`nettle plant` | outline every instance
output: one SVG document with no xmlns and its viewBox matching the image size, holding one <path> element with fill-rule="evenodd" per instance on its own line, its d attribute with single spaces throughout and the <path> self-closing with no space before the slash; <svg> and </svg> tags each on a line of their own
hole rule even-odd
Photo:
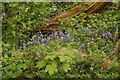
<svg viewBox="0 0 120 80">
<path fill-rule="evenodd" d="M 89 15 L 87 19 L 85 20 L 84 20 L 80 18 L 81 21 L 78 22 L 75 18 L 66 19 L 60 22 L 60 26 L 58 27 L 61 31 L 47 35 L 41 33 L 41 31 L 33 35 L 31 39 L 27 40 L 29 35 L 23 33 L 21 46 L 16 48 L 16 47 L 11 48 L 11 45 L 7 44 L 7 46 L 4 42 L 3 47 L 2 65 L 3 69 L 3 78 L 22 78 L 20 79 L 29 78 L 117 78 L 118 76 L 118 59 L 117 57 L 113 55 L 113 47 L 117 38 L 118 34 L 118 21 L 117 17 L 118 15 L 118 11 L 112 11 L 106 10 L 106 11 Z M 109 58 L 112 54 L 113 56 L 114 57 Z M 75 17 L 79 18 L 79 15 Z M 65 30 L 65 32 L 62 31 Z"/>
</svg>

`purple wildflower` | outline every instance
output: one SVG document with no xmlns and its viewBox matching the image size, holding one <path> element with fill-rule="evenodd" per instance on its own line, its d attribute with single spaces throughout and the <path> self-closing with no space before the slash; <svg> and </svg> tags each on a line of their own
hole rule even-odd
<svg viewBox="0 0 120 80">
<path fill-rule="evenodd" d="M 72 38 L 72 41 L 74 41 L 74 38 Z"/>
<path fill-rule="evenodd" d="M 64 37 L 62 37 L 61 36 L 60 41 L 62 41 L 67 38 Z"/>
<path fill-rule="evenodd" d="M 64 44 L 68 45 L 66 44 L 69 44 L 65 42 Z"/>
<path fill-rule="evenodd" d="M 18 52 L 22 51 L 22 49 L 18 49 L 15 53 L 19 53 Z"/>
<path fill-rule="evenodd" d="M 36 53 L 37 56 L 40 57 L 40 53 Z"/>
<path fill-rule="evenodd" d="M 35 40 L 33 41 L 31 41 L 27 42 L 27 45 L 32 44 L 39 44 L 40 42 Z"/>
<path fill-rule="evenodd" d="M 24 37 L 27 37 L 25 34 Z"/>
<path fill-rule="evenodd" d="M 27 45 L 35 43 L 33 42 L 35 41 L 31 41 L 27 42 Z"/>
<path fill-rule="evenodd" d="M 58 32 L 55 32 L 54 34 L 55 36 L 58 35 Z"/>
<path fill-rule="evenodd" d="M 70 36 L 69 32 L 66 36 L 69 37 L 70 37 Z"/>
<path fill-rule="evenodd" d="M 33 39 L 38 35 L 34 35 L 33 37 L 32 35 L 32 39 Z"/>
<path fill-rule="evenodd" d="M 85 31 L 87 28 L 84 28 Z"/>
<path fill-rule="evenodd" d="M 90 70 L 93 70 L 93 67 L 90 67 Z"/>
<path fill-rule="evenodd" d="M 80 69 L 80 66 L 77 66 L 78 69 Z"/>
<path fill-rule="evenodd" d="M 89 30 L 87 30 L 87 33 L 91 31 Z"/>
<path fill-rule="evenodd" d="M 80 50 L 84 47 L 85 47 L 85 44 L 83 44 L 77 49 Z"/>
<path fill-rule="evenodd" d="M 50 40 L 52 38 L 49 36 L 48 35 L 47 40 Z"/>
<path fill-rule="evenodd" d="M 64 33 L 62 32 L 58 32 L 61 34 L 59 35 L 64 35 Z"/>
<path fill-rule="evenodd" d="M 80 44 L 82 42 L 77 42 L 75 43 Z"/>
<path fill-rule="evenodd" d="M 45 38 L 44 38 L 40 41 L 45 42 L 48 40 Z"/>
<path fill-rule="evenodd" d="M 26 50 L 26 46 L 24 44 L 23 49 Z"/>
<path fill-rule="evenodd" d="M 102 34 L 103 38 L 106 34 L 104 33 Z"/>
</svg>

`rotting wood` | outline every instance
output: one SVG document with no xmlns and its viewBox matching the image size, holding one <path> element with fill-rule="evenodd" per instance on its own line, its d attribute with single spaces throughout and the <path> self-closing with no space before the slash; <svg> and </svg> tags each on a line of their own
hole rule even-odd
<svg viewBox="0 0 120 80">
<path fill-rule="evenodd" d="M 40 30 L 51 32 L 53 31 L 54 33 L 55 30 L 51 30 L 55 27 L 51 28 L 49 28 L 49 26 L 54 24 L 59 21 L 59 19 L 71 18 L 76 16 L 80 14 L 81 13 L 85 13 L 87 14 L 83 16 L 79 16 L 84 19 L 85 18 L 90 14 L 92 13 L 102 11 L 100 10 L 104 9 L 104 6 L 105 8 L 107 4 L 111 2 L 88 2 L 87 3 L 91 4 L 86 6 L 84 5 L 86 5 L 86 2 L 84 2 L 80 2 L 79 4 L 66 11 L 61 14 L 57 14 L 56 16 L 49 19 L 49 21 L 45 21 L 50 24 L 44 25 L 39 25 L 41 26 L 35 29 L 33 29 L 37 31 Z M 87 8 L 85 10 L 81 8 L 84 6 L 86 7 L 84 8 Z M 54 25 L 56 27 L 59 25 Z M 57 32 L 59 30 L 57 29 L 56 29 Z M 80 20 L 76 18 L 78 21 Z"/>
</svg>

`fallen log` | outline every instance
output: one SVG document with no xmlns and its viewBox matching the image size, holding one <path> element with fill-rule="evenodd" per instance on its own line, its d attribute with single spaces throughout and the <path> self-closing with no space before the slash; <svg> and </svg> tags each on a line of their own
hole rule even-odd
<svg viewBox="0 0 120 80">
<path fill-rule="evenodd" d="M 87 14 L 83 16 L 79 16 L 84 19 L 85 18 L 90 14 L 92 13 L 102 11 L 100 10 L 104 9 L 105 6 L 109 3 L 111 2 L 80 2 L 80 3 L 69 10 L 68 10 L 61 14 L 55 15 L 57 16 L 50 18 L 52 19 L 48 19 L 50 20 L 45 22 L 50 23 L 46 25 L 42 25 L 38 28 L 34 30 L 42 30 L 50 32 L 49 31 L 51 32 L 52 30 L 51 29 L 55 28 L 53 27 L 54 28 L 49 28 L 49 26 L 50 26 L 60 21 L 58 20 L 60 19 L 71 18 L 76 16 L 82 13 L 86 13 Z M 78 19 L 77 19 L 78 21 L 80 20 Z M 57 27 L 57 25 L 54 26 Z M 59 30 L 57 29 L 56 29 L 57 31 Z"/>
</svg>

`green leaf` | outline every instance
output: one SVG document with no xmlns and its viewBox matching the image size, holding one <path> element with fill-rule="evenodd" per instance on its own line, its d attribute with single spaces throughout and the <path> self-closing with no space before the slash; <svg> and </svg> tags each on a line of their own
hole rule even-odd
<svg viewBox="0 0 120 80">
<path fill-rule="evenodd" d="M 20 70 L 14 71 L 7 71 L 6 74 L 8 76 L 11 78 L 14 78 L 20 76 L 22 74 L 22 70 L 18 69 Z"/>
<path fill-rule="evenodd" d="M 68 55 L 74 53 L 74 51 L 70 50 L 65 51 L 67 50 L 63 50 L 59 52 L 62 53 L 63 53 Z"/>
<path fill-rule="evenodd" d="M 84 16 L 85 14 L 86 13 L 82 13 L 78 16 Z"/>
<path fill-rule="evenodd" d="M 25 29 L 26 26 L 26 23 L 25 22 L 21 22 L 21 23 Z"/>
<path fill-rule="evenodd" d="M 68 70 L 71 70 L 70 65 L 65 63 L 66 64 L 62 64 L 61 66 L 61 70 L 66 71 L 64 72 L 68 72 Z"/>
<path fill-rule="evenodd" d="M 16 68 L 16 64 L 12 63 L 14 64 L 10 64 L 10 65 L 2 68 L 5 70 L 12 70 L 10 69 L 14 70 Z"/>
<path fill-rule="evenodd" d="M 45 72 L 47 72 L 51 75 L 52 75 L 56 72 L 58 71 L 57 66 L 58 65 L 52 65 L 54 64 L 51 65 L 47 65 L 45 69 Z"/>
<path fill-rule="evenodd" d="M 73 59 L 69 58 L 71 57 L 65 56 L 59 56 L 61 62 L 67 61 L 68 62 Z"/>
<path fill-rule="evenodd" d="M 40 69 L 46 65 L 44 61 L 40 61 L 42 62 L 38 62 L 36 66 L 36 67 Z"/>
<path fill-rule="evenodd" d="M 19 71 L 15 71 L 13 75 L 14 78 L 20 76 L 22 74 L 22 70 L 17 70 Z"/>
<path fill-rule="evenodd" d="M 51 59 L 49 60 L 54 60 L 55 56 L 56 55 L 49 55 L 51 56 L 47 56 L 46 55 L 45 60 Z"/>
<path fill-rule="evenodd" d="M 33 74 L 30 73 L 25 76 L 28 78 L 33 78 Z"/>
<path fill-rule="evenodd" d="M 21 69 L 21 68 L 25 69 L 28 68 L 27 64 L 23 63 L 25 64 L 19 64 L 18 63 L 17 68 Z"/>
<path fill-rule="evenodd" d="M 75 21 L 76 19 L 75 18 L 71 18 L 71 20 Z"/>
<path fill-rule="evenodd" d="M 13 36 L 15 36 L 16 32 L 14 31 L 12 31 Z"/>
</svg>

